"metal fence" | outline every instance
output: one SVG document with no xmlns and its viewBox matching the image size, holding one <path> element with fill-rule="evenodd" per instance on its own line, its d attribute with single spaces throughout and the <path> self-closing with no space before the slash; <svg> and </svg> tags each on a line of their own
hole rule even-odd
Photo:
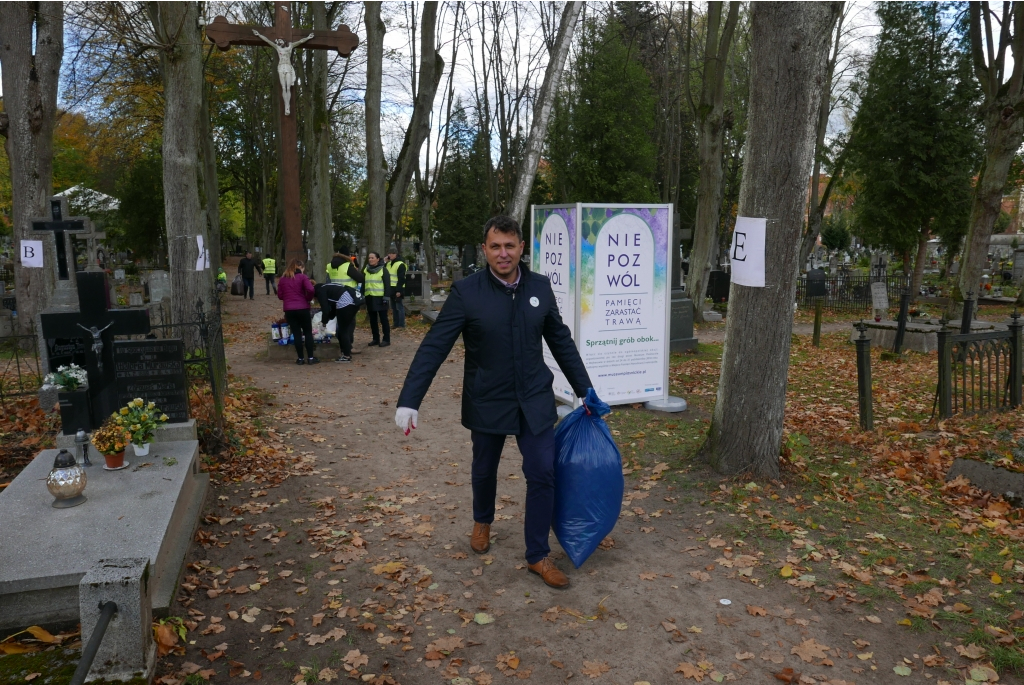
<svg viewBox="0 0 1024 685">
<path fill-rule="evenodd" d="M 875 278 L 866 274 L 847 274 L 842 272 L 824 278 L 826 293 L 823 304 L 825 309 L 835 313 L 854 313 L 869 312 L 872 307 L 871 285 Z M 911 277 L 902 275 L 887 275 L 885 280 L 888 297 L 891 306 L 898 304 L 903 294 L 910 286 Z M 797 281 L 796 301 L 802 306 L 810 307 L 814 305 L 814 298 L 807 297 L 807 275 L 801 275 Z"/>
<path fill-rule="evenodd" d="M 947 418 L 958 413 L 969 414 L 1007 409 L 1020 406 L 1022 390 L 1021 333 L 1024 324 L 1015 316 L 1008 330 L 965 334 L 943 331 L 938 333 L 938 401 L 940 418 Z"/>
<path fill-rule="evenodd" d="M 216 409 L 223 404 L 223 389 L 215 382 L 214 351 L 223 349 L 222 337 L 216 340 L 214 336 L 222 336 L 221 330 L 214 325 L 200 300 L 193 309 L 192 320 L 182 323 L 170 323 L 171 313 L 162 306 L 155 307 L 150 319 L 157 322 L 148 335 L 115 336 L 115 340 L 181 338 L 185 345 L 185 365 L 192 418 L 203 419 L 220 429 L 220 418 Z M 0 405 L 17 397 L 35 395 L 40 390 L 46 371 L 41 365 L 37 336 L 33 335 L 0 336 Z M 217 311 L 213 313 L 219 317 L 219 300 L 216 300 Z M 202 417 L 194 415 L 197 411 L 203 413 Z"/>
<path fill-rule="evenodd" d="M 0 337 L 0 404 L 17 397 L 36 394 L 42 386 L 43 372 L 40 366 L 38 339 L 35 335 L 16 335 Z"/>
</svg>

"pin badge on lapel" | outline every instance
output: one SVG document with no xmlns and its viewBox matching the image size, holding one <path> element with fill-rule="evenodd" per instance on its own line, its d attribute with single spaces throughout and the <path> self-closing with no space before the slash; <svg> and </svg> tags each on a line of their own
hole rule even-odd
<svg viewBox="0 0 1024 685">
<path fill-rule="evenodd" d="M 536 297 L 531 297 L 529 301 L 530 301 L 530 304 L 534 307 L 538 307 L 539 305 L 539 299 Z"/>
</svg>

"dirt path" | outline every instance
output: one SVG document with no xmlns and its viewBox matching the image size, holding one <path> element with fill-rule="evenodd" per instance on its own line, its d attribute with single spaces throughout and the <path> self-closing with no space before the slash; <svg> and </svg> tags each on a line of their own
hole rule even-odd
<svg viewBox="0 0 1024 685">
<path fill-rule="evenodd" d="M 627 500 L 610 548 L 598 550 L 582 569 L 574 570 L 551 536 L 554 556 L 574 583 L 567 591 L 550 590 L 525 570 L 522 537 L 524 481 L 514 440 L 508 441 L 499 476 L 499 508 L 490 555 L 476 556 L 468 547 L 471 518 L 469 434 L 459 423 L 462 351 L 458 346 L 442 369 L 420 411 L 421 427 L 406 438 L 393 426 L 394 401 L 423 330 L 397 331 L 390 349 L 367 348 L 368 330 L 358 329 L 354 364 L 323 363 L 312 367 L 261 361 L 255 335 L 278 313 L 278 300 L 260 295 L 254 303 L 226 297 L 225 308 L 235 339 L 228 346 L 232 374 L 251 375 L 259 388 L 275 395 L 267 414 L 273 430 L 267 441 L 304 458 L 308 474 L 292 476 L 278 486 L 247 481 L 214 484 L 198 544 L 191 549 L 178 613 L 194 623 L 184 657 L 164 658 L 158 671 L 169 685 L 198 670 L 218 683 L 259 679 L 274 684 L 294 681 L 325 682 L 350 676 L 372 683 L 483 685 L 512 676 L 540 683 L 590 682 L 625 684 L 706 681 L 780 682 L 772 676 L 789 668 L 799 683 L 943 682 L 956 672 L 925 668 L 921 658 L 932 652 L 924 637 L 896 627 L 903 608 L 813 588 L 813 577 L 787 585 L 777 570 L 798 555 L 803 566 L 839 553 L 814 544 L 814 532 L 781 553 L 761 551 L 762 540 L 744 537 L 744 516 L 704 507 L 695 481 L 710 475 L 690 472 L 671 486 L 650 469 L 627 480 Z M 899 678 L 892 669 L 907 665 L 911 676 Z"/>
</svg>

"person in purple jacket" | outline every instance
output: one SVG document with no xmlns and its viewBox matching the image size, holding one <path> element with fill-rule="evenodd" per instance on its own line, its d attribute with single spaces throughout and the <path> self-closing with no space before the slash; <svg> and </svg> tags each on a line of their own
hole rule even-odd
<svg viewBox="0 0 1024 685">
<path fill-rule="evenodd" d="M 315 350 L 312 329 L 312 320 L 309 301 L 314 298 L 314 288 L 312 283 L 303 272 L 304 264 L 300 259 L 293 258 L 289 262 L 278 283 L 277 297 L 282 300 L 285 318 L 291 329 L 298 356 L 297 364 L 315 364 L 320 362 L 314 355 Z M 308 360 L 303 355 L 303 343 L 304 339 Z"/>
</svg>

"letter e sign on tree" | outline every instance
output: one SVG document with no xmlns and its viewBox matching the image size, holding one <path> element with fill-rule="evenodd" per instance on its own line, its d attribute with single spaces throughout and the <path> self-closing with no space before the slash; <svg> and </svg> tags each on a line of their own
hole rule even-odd
<svg viewBox="0 0 1024 685">
<path fill-rule="evenodd" d="M 734 284 L 761 288 L 765 287 L 765 242 L 767 219 L 761 218 L 737 217 L 729 254 L 731 267 L 731 282 Z"/>
</svg>

